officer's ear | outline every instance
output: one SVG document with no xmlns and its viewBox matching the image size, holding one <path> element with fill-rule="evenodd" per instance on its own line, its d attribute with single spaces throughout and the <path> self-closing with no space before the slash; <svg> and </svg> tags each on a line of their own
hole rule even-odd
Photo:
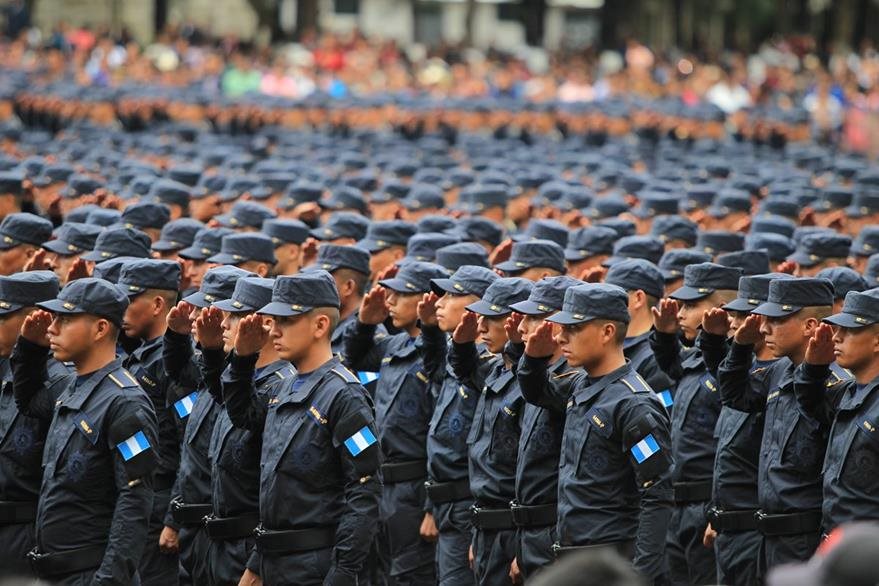
<svg viewBox="0 0 879 586">
<path fill-rule="evenodd" d="M 95 341 L 101 341 L 110 338 L 115 342 L 116 338 L 117 327 L 108 320 L 104 318 L 97 318 L 93 327 L 94 337 Z"/>
</svg>

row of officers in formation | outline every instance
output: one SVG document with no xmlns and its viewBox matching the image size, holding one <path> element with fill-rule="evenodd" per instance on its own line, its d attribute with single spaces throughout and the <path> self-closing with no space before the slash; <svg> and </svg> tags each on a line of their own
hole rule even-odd
<svg viewBox="0 0 879 586">
<path fill-rule="evenodd" d="M 323 240 L 309 266 L 278 269 L 275 249 L 284 242 L 304 242 L 310 230 L 297 220 L 270 220 L 263 233 L 203 228 L 181 249 L 186 219 L 151 237 L 130 227 L 100 228 L 68 221 L 56 229 L 35 214 L 13 213 L 0 224 L 4 262 L 19 248 L 25 265 L 0 277 L 0 575 L 35 576 L 57 584 L 334 585 L 505 585 L 535 580 L 555 560 L 592 549 L 615 549 L 651 584 L 759 584 L 774 565 L 809 559 L 828 531 L 850 520 L 879 518 L 879 292 L 856 270 L 817 261 L 848 256 L 851 238 L 815 231 L 808 252 L 770 272 L 767 250 L 739 252 L 724 260 L 694 248 L 669 251 L 678 264 L 656 263 L 647 237 L 631 237 L 605 264 L 566 275 L 566 264 L 593 257 L 589 246 L 567 251 L 552 239 L 520 237 L 490 269 L 482 245 L 462 243 L 431 251 L 432 262 L 394 253 L 417 240 L 400 221 L 374 222 L 355 243 L 352 213 L 317 229 Z M 618 237 L 600 226 L 580 230 L 582 240 L 609 247 Z M 473 243 L 493 222 L 470 222 Z M 65 266 L 64 285 L 50 268 L 49 256 Z M 246 223 L 249 201 L 229 216 Z M 177 256 L 205 267 L 195 277 Z M 554 223 L 534 219 L 532 236 Z M 164 258 L 141 258 L 150 247 Z M 421 238 L 427 249 L 445 244 Z"/>
</svg>

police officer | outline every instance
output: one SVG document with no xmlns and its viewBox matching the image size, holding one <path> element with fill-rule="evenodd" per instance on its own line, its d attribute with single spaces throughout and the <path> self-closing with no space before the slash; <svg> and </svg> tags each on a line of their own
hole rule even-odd
<svg viewBox="0 0 879 586">
<path fill-rule="evenodd" d="M 124 227 L 108 228 L 101 232 L 96 239 L 93 251 L 82 254 L 81 259 L 94 264 L 99 264 L 108 260 L 120 257 L 147 258 L 151 256 L 150 248 L 151 244 L 149 237 L 141 231 Z"/>
<path fill-rule="evenodd" d="M 247 562 L 254 549 L 253 532 L 259 522 L 259 464 L 263 438 L 262 433 L 234 426 L 225 406 L 221 405 L 212 433 L 209 452 L 211 468 L 211 495 L 212 513 L 205 521 L 206 533 L 210 540 L 207 564 L 210 585 L 237 585 L 245 571 Z M 210 310 L 204 310 L 196 323 L 198 336 L 205 351 L 222 349 L 224 356 L 230 353 L 242 319 L 271 302 L 273 279 L 246 277 L 238 280 L 230 299 L 213 301 Z M 270 339 L 266 339 L 254 367 L 253 386 L 255 397 L 267 406 L 283 382 L 294 377 L 296 373 L 289 362 L 280 358 Z M 266 327 L 270 327 L 272 318 L 262 317 Z"/>
<path fill-rule="evenodd" d="M 415 261 L 405 264 L 394 277 L 382 280 L 364 298 L 354 326 L 346 332 L 345 363 L 359 372 L 377 372 L 379 377 L 375 389 L 376 424 L 382 453 L 380 517 L 382 524 L 378 547 L 380 552 L 385 551 L 389 559 L 389 574 L 394 584 L 423 584 L 435 581 L 434 545 L 419 536 L 422 523 L 434 523 L 428 508 L 423 484 L 427 477 L 426 442 L 433 403 L 417 339 L 419 334 L 417 306 L 424 294 L 430 291 L 430 279 L 446 277 L 446 272 L 439 265 Z M 376 339 L 376 328 L 389 317 L 401 333 Z"/>
<path fill-rule="evenodd" d="M 879 355 L 877 351 L 877 324 L 879 320 L 879 288 L 862 292 L 849 292 L 841 311 L 824 319 L 824 323 L 816 328 L 807 346 L 803 362 L 796 370 L 793 385 L 799 405 L 804 412 L 831 429 L 823 469 L 822 531 L 828 533 L 840 525 L 851 521 L 879 519 L 879 502 L 877 496 L 879 449 L 874 441 L 879 413 L 876 390 L 879 386 Z M 830 373 L 829 365 L 834 361 L 853 373 L 852 380 L 839 381 Z"/>
<path fill-rule="evenodd" d="M 673 478 L 676 507 L 669 528 L 668 549 L 670 576 L 673 583 L 710 583 L 716 581 L 716 566 L 713 550 L 704 546 L 702 540 L 707 523 L 705 515 L 712 495 L 712 477 L 716 443 L 714 431 L 721 408 L 721 402 L 714 377 L 708 372 L 698 345 L 683 351 L 677 337 L 679 330 L 691 341 L 695 340 L 704 312 L 734 299 L 742 270 L 709 263 L 686 266 L 683 285 L 653 309 L 655 330 L 650 341 L 659 366 L 677 385 L 674 399 L 666 398 L 663 402 L 671 411 L 673 451 L 675 462 Z"/>
<path fill-rule="evenodd" d="M 515 276 L 535 281 L 548 276 L 559 276 L 565 272 L 565 265 L 564 250 L 558 243 L 548 240 L 531 240 L 513 243 L 509 260 L 496 264 L 495 268 L 510 276 Z"/>
<path fill-rule="evenodd" d="M 802 362 L 808 343 L 822 319 L 830 315 L 833 302 L 832 284 L 825 279 L 797 278 L 771 280 L 767 301 L 755 307 L 735 333 L 728 353 L 718 370 L 717 382 L 724 404 L 746 412 L 765 411 L 764 431 L 760 448 L 757 527 L 764 537 L 760 560 L 762 576 L 766 569 L 782 563 L 806 560 L 813 554 L 821 536 L 821 469 L 826 446 L 827 424 L 806 416 L 797 407 L 797 399 L 793 389 L 794 369 Z M 751 373 L 754 346 L 761 334 L 774 356 L 782 359 L 759 371 Z"/>
<path fill-rule="evenodd" d="M 163 531 L 167 548 L 173 549 L 176 542 L 180 563 L 180 583 L 185 584 L 200 584 L 209 582 L 207 562 L 208 541 L 204 531 L 204 517 L 211 515 L 211 461 L 209 455 L 211 437 L 222 400 L 220 377 L 225 366 L 225 355 L 221 343 L 218 348 L 207 347 L 200 341 L 199 330 L 203 329 L 204 319 L 196 326 L 202 310 L 215 302 L 231 298 L 238 280 L 256 275 L 234 267 L 220 266 L 206 272 L 200 290 L 188 296 L 168 312 L 168 327 L 163 337 L 162 350 L 163 365 L 168 378 L 179 388 L 196 390 L 173 403 L 174 413 L 185 429 L 181 446 L 180 462 Z"/>
<path fill-rule="evenodd" d="M 511 312 L 510 305 L 528 299 L 533 282 L 520 278 L 497 279 L 488 287 L 480 300 L 467 306 L 467 311 L 453 333 L 449 356 L 449 362 L 458 379 L 481 391 L 468 437 L 470 490 L 473 496 L 472 521 L 475 530 L 471 548 L 474 572 L 479 585 L 510 584 L 510 572 L 515 555 L 516 533 L 509 504 L 515 497 L 515 474 L 523 401 L 512 366 L 520 356 L 504 355 L 509 340 L 505 329 Z M 481 363 L 476 343 L 477 336 L 494 357 Z M 511 321 L 510 330 L 520 341 Z"/>
<path fill-rule="evenodd" d="M 201 231 L 205 229 L 205 225 L 200 221 L 189 218 L 180 218 L 169 222 L 162 226 L 159 238 L 152 245 L 152 250 L 158 258 L 168 260 L 176 260 L 180 251 L 193 245 L 196 235 Z"/>
<path fill-rule="evenodd" d="M 255 273 L 263 278 L 269 275 L 277 261 L 274 251 L 275 245 L 271 238 L 267 234 L 245 233 L 234 233 L 222 237 L 221 249 L 219 253 L 207 258 L 206 262 L 234 266 Z"/>
<path fill-rule="evenodd" d="M 423 534 L 437 534 L 437 559 L 438 583 L 445 586 L 474 584 L 474 577 L 468 563 L 468 554 L 472 536 L 471 515 L 472 494 L 470 490 L 467 440 L 479 395 L 475 388 L 456 377 L 448 360 L 448 334 L 452 333 L 461 322 L 467 306 L 479 300 L 498 275 L 488 268 L 463 265 L 449 278 L 431 280 L 432 292 L 424 297 L 418 308 L 421 330 L 422 356 L 436 401 L 427 436 L 428 478 L 426 488 L 432 507 L 435 527 L 424 527 Z"/>
<path fill-rule="evenodd" d="M 85 278 L 68 283 L 56 299 L 36 304 L 51 313 L 37 311 L 26 318 L 12 357 L 15 397 L 22 414 L 50 421 L 43 458 L 43 477 L 37 509 L 36 532 L 37 548 L 28 556 L 37 575 L 61 584 L 78 584 L 84 582 L 132 583 L 146 542 L 152 495 L 151 477 L 156 465 L 157 424 L 151 401 L 116 355 L 116 340 L 129 299 L 113 285 L 99 279 Z M 55 360 L 72 362 L 77 374 L 67 376 L 65 389 L 56 402 L 47 391 L 46 362 L 50 343 Z"/>
<path fill-rule="evenodd" d="M 173 404 L 191 393 L 191 389 L 179 387 L 168 378 L 163 365 L 162 341 L 167 327 L 167 314 L 176 303 L 181 271 L 178 262 L 152 259 L 131 260 L 123 264 L 117 286 L 131 299 L 122 322 L 124 335 L 141 343 L 124 359 L 124 364 L 150 398 L 159 424 L 159 442 L 155 447 L 159 461 L 153 481 L 154 495 L 148 543 L 139 568 L 140 577 L 144 584 L 173 584 L 177 582 L 178 560 L 172 549 L 161 543 L 165 517 L 169 509 L 172 487 L 176 479 L 180 453 L 179 441 L 183 429 Z"/>
<path fill-rule="evenodd" d="M 23 212 L 7 215 L 0 224 L 0 275 L 9 275 L 23 270 L 27 262 L 52 235 L 52 225 L 50 221 L 33 214 Z"/>
<path fill-rule="evenodd" d="M 0 391 L 0 539 L 5 545 L 0 552 L 0 576 L 27 575 L 31 573 L 27 558 L 28 552 L 35 547 L 34 525 L 42 472 L 41 465 L 42 454 L 49 422 L 19 413 L 14 400 L 9 357 L 24 320 L 34 309 L 35 303 L 51 300 L 57 296 L 59 283 L 54 274 L 47 271 L 34 271 L 0 277 L 0 370 L 3 376 Z M 68 370 L 60 363 L 50 358 L 49 365 L 49 381 L 61 380 L 62 384 L 47 384 L 54 394 L 60 393 Z"/>
<path fill-rule="evenodd" d="M 551 316 L 528 338 L 517 374 L 525 400 L 566 414 L 559 465 L 558 540 L 557 553 L 607 546 L 634 560 L 635 568 L 655 583 L 663 583 L 666 570 L 664 557 L 665 537 L 672 506 L 671 468 L 672 464 L 668 419 L 664 409 L 652 390 L 626 361 L 622 347 L 629 318 L 627 294 L 617 286 L 590 283 L 566 290 L 562 311 Z M 555 350 L 551 324 L 559 324 L 561 329 L 555 340 L 571 367 L 583 367 L 588 373 L 570 374 L 572 393 L 570 397 L 557 393 L 547 383 L 549 359 Z"/>
<path fill-rule="evenodd" d="M 564 420 L 563 413 L 526 402 L 522 406 L 520 421 L 521 428 L 516 461 L 515 499 L 511 504 L 513 522 L 517 527 L 516 566 L 525 581 L 556 558 L 552 546 L 556 541 L 558 466 Z M 535 283 L 527 300 L 511 304 L 510 309 L 523 316 L 519 322 L 518 333 L 524 344 L 549 315 L 561 310 L 566 290 L 582 283 L 569 276 L 547 277 Z M 577 370 L 568 365 L 556 343 L 548 367 L 548 374 L 554 382 L 568 381 Z"/>
<path fill-rule="evenodd" d="M 66 284 L 68 275 L 74 263 L 83 254 L 93 250 L 98 236 L 102 231 L 101 226 L 72 222 L 66 222 L 55 230 L 55 238 L 43 243 L 42 247 L 46 252 L 47 266 L 53 270 L 61 281 L 62 285 Z"/>
<path fill-rule="evenodd" d="M 260 525 L 256 534 L 256 552 L 248 562 L 243 583 L 250 583 L 256 575 L 266 584 L 356 584 L 365 567 L 366 557 L 377 527 L 379 450 L 376 437 L 377 433 L 367 395 L 354 376 L 331 354 L 330 335 L 338 320 L 339 297 L 332 277 L 324 271 L 276 279 L 271 302 L 259 311 L 275 319 L 270 334 L 280 357 L 293 363 L 299 373 L 295 379 L 287 379 L 267 406 L 253 392 L 254 367 L 267 336 L 260 315 L 247 316 L 239 325 L 229 369 L 223 376 L 224 397 L 230 418 L 236 426 L 263 433 L 260 484 Z"/>
<path fill-rule="evenodd" d="M 277 262 L 274 268 L 274 275 L 292 275 L 299 272 L 302 258 L 301 246 L 309 236 L 309 229 L 306 224 L 298 220 L 269 218 L 263 222 L 262 231 L 271 238 L 275 246 L 275 255 Z"/>
</svg>

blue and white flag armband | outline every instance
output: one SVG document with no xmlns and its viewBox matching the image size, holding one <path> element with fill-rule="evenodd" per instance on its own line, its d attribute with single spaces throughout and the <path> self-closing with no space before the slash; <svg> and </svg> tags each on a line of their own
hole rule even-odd
<svg viewBox="0 0 879 586">
<path fill-rule="evenodd" d="M 110 445 L 120 456 L 128 481 L 134 481 L 149 477 L 157 464 L 157 458 L 154 433 L 150 433 L 150 416 L 143 411 L 139 411 L 111 424 L 109 437 Z"/>
<path fill-rule="evenodd" d="M 199 394 L 198 391 L 194 391 L 174 403 L 174 408 L 179 418 L 184 419 L 190 415 L 192 411 Z"/>
<path fill-rule="evenodd" d="M 374 474 L 379 466 L 379 443 L 375 430 L 375 424 L 365 413 L 355 412 L 336 425 L 333 431 L 334 443 L 338 448 L 343 456 L 352 462 L 359 476 L 364 476 Z"/>
</svg>

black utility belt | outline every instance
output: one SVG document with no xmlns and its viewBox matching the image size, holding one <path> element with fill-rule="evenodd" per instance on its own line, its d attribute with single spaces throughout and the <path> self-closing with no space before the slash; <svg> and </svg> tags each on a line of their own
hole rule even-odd
<svg viewBox="0 0 879 586">
<path fill-rule="evenodd" d="M 254 531 L 257 550 L 263 554 L 276 555 L 302 552 L 329 548 L 335 546 L 336 534 L 336 527 L 328 526 L 298 530 L 269 530 L 260 525 Z"/>
<path fill-rule="evenodd" d="M 567 545 L 563 546 L 558 543 L 553 544 L 552 549 L 557 559 L 568 555 L 586 551 L 611 550 L 615 551 L 625 558 L 630 559 L 634 558 L 635 546 L 635 540 L 626 540 L 624 541 L 599 543 L 581 546 Z"/>
<path fill-rule="evenodd" d="M 426 492 L 432 503 L 437 504 L 472 499 L 472 495 L 470 488 L 469 479 L 464 479 L 456 481 L 439 483 L 429 481 L 425 483 Z"/>
<path fill-rule="evenodd" d="M 245 514 L 232 517 L 220 518 L 211 516 L 204 519 L 206 533 L 210 539 L 217 541 L 228 541 L 253 537 L 255 530 L 259 524 L 259 512 L 252 512 Z"/>
<path fill-rule="evenodd" d="M 85 547 L 63 552 L 47 554 L 39 553 L 37 547 L 29 552 L 27 556 L 33 571 L 40 579 L 48 579 L 57 578 L 90 570 L 96 569 L 101 566 L 107 545 Z"/>
<path fill-rule="evenodd" d="M 557 524 L 557 503 L 552 503 L 531 506 L 521 505 L 516 501 L 511 501 L 510 508 L 514 524 L 518 527 L 528 528 L 531 527 L 543 527 Z"/>
<path fill-rule="evenodd" d="M 503 530 L 516 528 L 516 526 L 513 520 L 513 514 L 510 508 L 491 508 L 481 507 L 475 504 L 471 506 L 471 520 L 474 527 L 480 530 Z"/>
<path fill-rule="evenodd" d="M 676 504 L 684 504 L 709 501 L 712 497 L 713 486 L 712 481 L 691 482 L 684 482 L 674 483 L 673 487 L 674 491 L 674 499 Z"/>
<path fill-rule="evenodd" d="M 0 501 L 0 524 L 7 525 L 29 523 L 36 520 L 37 503 L 29 501 Z"/>
<path fill-rule="evenodd" d="M 184 527 L 200 526 L 204 524 L 206 518 L 212 514 L 212 504 L 187 504 L 178 498 L 174 498 L 170 504 L 170 509 L 172 517 L 177 524 Z"/>
<path fill-rule="evenodd" d="M 756 511 L 755 516 L 758 530 L 765 536 L 774 536 L 793 535 L 819 532 L 821 528 L 822 514 L 820 510 L 812 510 L 793 513 L 777 514 L 768 514 L 762 511 Z"/>
<path fill-rule="evenodd" d="M 707 513 L 707 518 L 713 529 L 719 533 L 734 532 L 753 531 L 757 531 L 757 520 L 756 518 L 757 510 L 723 510 L 713 506 Z"/>
<path fill-rule="evenodd" d="M 391 484 L 422 479 L 427 476 L 427 460 L 408 461 L 407 462 L 383 464 L 380 468 L 380 475 L 383 484 Z"/>
</svg>

